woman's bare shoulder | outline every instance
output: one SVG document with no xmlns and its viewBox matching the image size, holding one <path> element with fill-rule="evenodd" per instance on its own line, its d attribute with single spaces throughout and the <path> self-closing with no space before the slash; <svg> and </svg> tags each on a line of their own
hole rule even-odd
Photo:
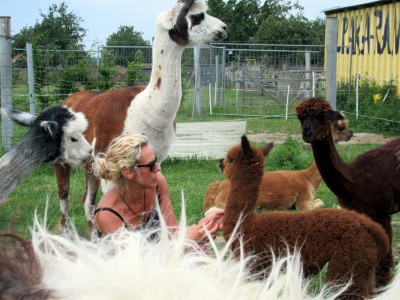
<svg viewBox="0 0 400 300">
<path fill-rule="evenodd" d="M 106 207 L 113 208 L 117 205 L 120 196 L 117 187 L 113 187 L 105 193 L 101 198 L 97 206 L 98 208 L 102 207 Z"/>
</svg>

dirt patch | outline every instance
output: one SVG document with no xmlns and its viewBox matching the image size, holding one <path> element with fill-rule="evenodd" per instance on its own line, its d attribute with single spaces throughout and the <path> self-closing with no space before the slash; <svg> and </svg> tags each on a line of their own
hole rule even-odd
<svg viewBox="0 0 400 300">
<path fill-rule="evenodd" d="M 360 143 L 383 144 L 395 138 L 386 138 L 382 135 L 378 134 L 364 133 L 355 133 L 349 141 L 345 142 L 339 142 L 339 144 L 355 144 Z M 259 133 L 257 134 L 251 134 L 247 135 L 250 141 L 257 142 L 274 142 L 274 144 L 280 144 L 284 142 L 287 138 L 287 133 Z M 291 136 L 298 141 L 302 141 L 301 134 L 295 134 Z"/>
</svg>

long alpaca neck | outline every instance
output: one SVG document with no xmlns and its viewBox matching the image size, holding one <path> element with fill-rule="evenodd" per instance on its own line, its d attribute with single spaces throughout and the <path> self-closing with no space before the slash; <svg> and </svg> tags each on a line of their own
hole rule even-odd
<svg viewBox="0 0 400 300">
<path fill-rule="evenodd" d="M 147 119 L 147 125 L 163 128 L 167 122 L 172 124 L 174 120 L 179 107 L 182 95 L 181 78 L 181 59 L 185 47 L 177 44 L 170 39 L 168 33 L 164 30 L 159 28 L 154 40 L 152 57 L 152 68 L 150 82 L 144 91 L 134 101 L 136 105 L 141 107 L 140 111 L 142 117 Z"/>
<path fill-rule="evenodd" d="M 318 167 L 318 169 L 325 183 L 338 198 L 345 199 L 350 199 L 352 192 L 352 186 L 351 177 L 349 173 L 349 168 L 348 164 L 344 163 L 340 157 L 330 134 L 326 138 L 320 141 L 316 141 L 311 144 L 315 161 Z"/>
<path fill-rule="evenodd" d="M 0 160 L 0 203 L 5 200 L 18 184 L 22 182 L 35 168 L 45 161 L 47 157 L 43 150 L 33 138 L 28 134 L 19 141 L 17 145 L 4 155 Z"/>
<path fill-rule="evenodd" d="M 244 170 L 238 170 L 239 174 L 233 174 L 230 179 L 231 186 L 226 207 L 225 208 L 223 229 L 225 238 L 226 237 L 230 236 L 234 229 L 240 218 L 242 223 L 246 223 L 246 220 L 250 220 L 254 214 L 256 203 L 258 198 L 259 188 L 261 184 L 264 172 L 263 167 L 257 166 L 253 167 L 251 166 Z"/>
<path fill-rule="evenodd" d="M 137 95 L 128 109 L 127 119 L 125 121 L 124 132 L 137 133 L 145 133 L 157 153 L 157 157 L 160 163 L 167 156 L 174 137 L 175 130 L 174 126 L 174 122 L 181 100 L 182 95 L 181 78 L 181 58 L 185 47 L 178 45 L 170 39 L 167 32 L 159 28 L 154 41 L 152 71 L 150 81 L 147 87 L 141 93 Z"/>
<path fill-rule="evenodd" d="M 304 175 L 311 185 L 315 187 L 316 190 L 319 186 L 322 180 L 322 178 L 319 171 L 316 163 L 315 160 L 314 160 L 311 166 L 303 172 Z"/>
</svg>

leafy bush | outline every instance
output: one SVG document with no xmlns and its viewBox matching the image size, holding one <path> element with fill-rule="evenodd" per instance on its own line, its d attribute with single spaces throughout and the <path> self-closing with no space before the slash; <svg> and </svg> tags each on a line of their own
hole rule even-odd
<svg viewBox="0 0 400 300">
<path fill-rule="evenodd" d="M 143 54 L 140 50 L 136 51 L 134 61 L 128 64 L 127 71 L 127 73 L 124 79 L 125 84 L 128 86 L 134 86 L 141 82 L 143 82 L 147 77 L 145 72 L 143 71 L 142 66 Z"/>
<path fill-rule="evenodd" d="M 116 66 L 109 52 L 110 51 L 104 51 L 103 54 L 102 61 L 102 65 L 98 66 L 97 69 L 97 76 L 94 80 L 94 85 L 90 88 L 94 89 L 95 88 L 100 90 L 101 91 L 105 91 L 111 89 L 114 85 L 115 84 L 113 76 L 117 71 Z"/>
<path fill-rule="evenodd" d="M 292 137 L 289 134 L 284 143 L 280 145 L 275 145 L 273 151 L 269 155 L 269 157 L 267 165 L 273 165 L 278 166 L 279 169 L 293 170 L 304 169 L 309 167 L 309 163 L 303 149 L 302 143 L 296 140 Z"/>
<path fill-rule="evenodd" d="M 346 116 L 350 121 L 352 128 L 358 131 L 362 131 L 387 134 L 399 135 L 400 131 L 400 127 L 398 123 L 398 112 L 400 109 L 400 99 L 396 94 L 396 89 L 392 81 L 384 82 L 381 86 L 372 79 L 367 76 L 360 79 L 358 108 L 359 116 L 356 116 L 357 106 L 355 78 L 350 82 L 340 81 L 338 85 L 337 100 L 337 109 L 347 112 Z"/>
<path fill-rule="evenodd" d="M 13 108 L 16 109 L 24 111 L 29 111 L 29 98 L 25 96 L 13 96 Z"/>
<path fill-rule="evenodd" d="M 60 100 L 62 100 L 72 93 L 79 91 L 76 85 L 78 82 L 84 85 L 88 83 L 90 79 L 89 69 L 87 65 L 84 60 L 80 60 L 77 64 L 73 65 L 70 67 L 61 71 L 60 74 L 60 78 L 56 84 L 57 88 L 56 87 L 56 92 Z"/>
</svg>

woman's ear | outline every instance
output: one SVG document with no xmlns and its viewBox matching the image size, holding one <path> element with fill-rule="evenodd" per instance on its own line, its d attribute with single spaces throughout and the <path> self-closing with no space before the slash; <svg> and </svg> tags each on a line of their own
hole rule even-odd
<svg viewBox="0 0 400 300">
<path fill-rule="evenodd" d="M 130 168 L 124 167 L 122 170 L 122 175 L 127 179 L 133 179 L 135 177 L 136 173 L 134 168 Z"/>
</svg>

